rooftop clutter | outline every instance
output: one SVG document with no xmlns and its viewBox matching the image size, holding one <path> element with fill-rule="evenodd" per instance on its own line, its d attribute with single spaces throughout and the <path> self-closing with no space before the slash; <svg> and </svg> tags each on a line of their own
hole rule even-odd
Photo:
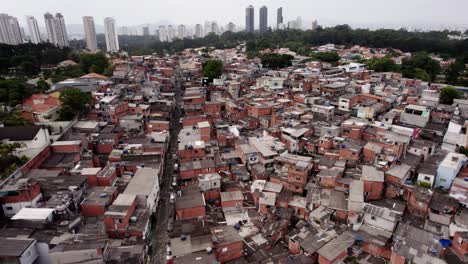
<svg viewBox="0 0 468 264">
<path fill-rule="evenodd" d="M 388 53 L 386 49 L 371 52 L 370 48 L 333 46 L 342 59 L 339 67 L 317 61 L 304 61 L 297 53 L 292 66 L 272 71 L 261 67 L 259 59 L 248 59 L 242 47 L 210 51 L 207 55 L 224 61 L 223 75 L 213 80 L 202 79 L 203 52 L 187 50 L 178 55 L 159 57 L 155 55 L 135 56 L 119 61 L 112 77 L 103 81 L 101 76 L 89 75 L 82 78 L 99 80 L 85 90 L 92 95 L 93 105 L 80 120 L 64 124 L 55 122 L 55 112 L 61 106 L 52 95 L 36 95 L 26 100 L 22 112 L 34 122 L 47 122 L 52 128 L 49 135 L 40 127 L 0 129 L 4 142 L 20 142 L 37 148 L 27 163 L 12 174 L 0 186 L 0 202 L 5 220 L 1 233 L 0 260 L 30 258 L 30 263 L 41 260 L 45 263 L 164 263 L 268 263 L 341 263 L 351 261 L 359 263 L 455 263 L 468 261 L 468 178 L 465 155 L 460 151 L 467 147 L 466 99 L 455 99 L 453 105 L 440 104 L 436 98 L 445 85 L 404 78 L 397 72 L 376 73 L 348 59 L 356 52 L 367 58 Z M 396 51 L 395 61 L 401 60 L 407 54 Z M 327 45 L 316 49 L 331 48 Z"/>
</svg>

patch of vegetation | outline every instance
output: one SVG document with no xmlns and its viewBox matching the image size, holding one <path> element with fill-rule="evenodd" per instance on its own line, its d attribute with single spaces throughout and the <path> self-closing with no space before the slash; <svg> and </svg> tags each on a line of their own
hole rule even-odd
<svg viewBox="0 0 468 264">
<path fill-rule="evenodd" d="M 203 76 L 208 78 L 211 79 L 219 78 L 222 74 L 224 70 L 223 62 L 220 60 L 209 60 L 205 62 L 204 62 L 202 66 L 202 74 Z"/>
<path fill-rule="evenodd" d="M 463 98 L 463 93 L 459 91 L 453 87 L 445 87 L 441 89 L 439 97 L 439 103 L 443 104 L 452 105 L 454 100 L 454 99 L 458 99 Z"/>
<path fill-rule="evenodd" d="M 19 143 L 9 144 L 0 143 L 0 180 L 3 180 L 16 170 L 27 162 L 28 158 L 24 156 L 20 157 L 14 156 L 14 152 L 23 146 Z"/>
<path fill-rule="evenodd" d="M 69 121 L 73 119 L 77 115 L 83 112 L 86 108 L 88 103 L 90 102 L 91 98 L 90 94 L 82 92 L 81 90 L 74 88 L 69 88 L 71 89 L 66 89 L 60 92 L 59 100 L 63 103 L 59 112 L 59 120 L 64 121 Z"/>
<path fill-rule="evenodd" d="M 294 57 L 290 55 L 286 54 L 285 54 L 266 53 L 268 54 L 263 54 L 261 57 L 261 62 L 264 67 L 272 69 L 277 69 L 287 67 L 292 65 L 292 60 Z"/>
</svg>

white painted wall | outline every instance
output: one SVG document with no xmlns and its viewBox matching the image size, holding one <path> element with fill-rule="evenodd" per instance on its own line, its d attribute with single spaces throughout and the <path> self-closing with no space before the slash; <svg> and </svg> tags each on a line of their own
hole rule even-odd
<svg viewBox="0 0 468 264">
<path fill-rule="evenodd" d="M 36 243 L 36 247 L 38 254 L 38 258 L 36 263 L 39 264 L 47 264 L 52 263 L 52 261 L 49 255 L 49 245 L 46 243 L 38 242 Z"/>
<path fill-rule="evenodd" d="M 36 260 L 38 256 L 38 252 L 35 245 L 36 245 L 36 241 L 34 241 L 30 246 L 30 247 L 25 250 L 19 259 L 19 263 L 24 264 L 32 264 Z"/>
<path fill-rule="evenodd" d="M 18 156 L 25 156 L 29 158 L 32 158 L 38 153 L 46 146 L 50 143 L 50 136 L 48 130 L 44 128 L 41 128 L 38 132 L 34 139 L 26 141 L 7 141 L 4 143 L 18 143 L 22 145 L 23 147 L 19 149 L 16 150 L 14 154 Z"/>
<path fill-rule="evenodd" d="M 432 175 L 423 173 L 419 173 L 418 176 L 417 182 L 419 183 L 420 182 L 424 182 L 429 183 L 431 187 L 433 186 L 435 178 L 435 175 Z M 425 179 L 427 176 L 429 179 L 430 180 Z"/>
<path fill-rule="evenodd" d="M 5 216 L 10 217 L 14 216 L 17 213 L 23 208 L 27 207 L 36 208 L 39 200 L 42 199 L 42 194 L 40 194 L 30 202 L 7 203 L 6 203 L 2 205 L 2 206 Z M 11 206 L 11 210 L 6 209 Z"/>
</svg>

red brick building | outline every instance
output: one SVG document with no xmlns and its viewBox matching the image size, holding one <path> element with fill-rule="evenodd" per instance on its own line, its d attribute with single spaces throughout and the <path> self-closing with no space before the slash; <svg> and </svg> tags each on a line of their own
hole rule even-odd
<svg viewBox="0 0 468 264">
<path fill-rule="evenodd" d="M 176 219 L 187 219 L 205 217 L 206 212 L 205 205 L 206 205 L 204 197 L 199 188 L 189 187 L 189 188 L 182 190 L 182 196 L 176 198 L 175 211 L 176 209 Z"/>
<path fill-rule="evenodd" d="M 364 197 L 366 201 L 379 200 L 382 198 L 384 189 L 384 183 L 385 179 L 384 172 L 376 169 L 375 167 L 371 166 L 364 165 L 362 169 L 362 175 L 361 179 L 364 184 Z"/>
<path fill-rule="evenodd" d="M 452 250 L 458 257 L 462 262 L 468 262 L 468 232 L 455 232 L 454 238 L 453 239 L 453 243 L 451 248 Z"/>
<path fill-rule="evenodd" d="M 234 228 L 230 226 L 219 226 L 212 230 L 213 241 L 214 251 L 217 259 L 220 263 L 224 263 L 240 258 L 243 254 L 243 242 L 242 238 Z"/>
<path fill-rule="evenodd" d="M 103 221 L 108 235 L 111 238 L 123 238 L 127 232 L 128 227 L 130 222 L 130 219 L 136 208 L 137 203 L 135 195 L 119 194 L 119 195 L 105 213 Z"/>
</svg>

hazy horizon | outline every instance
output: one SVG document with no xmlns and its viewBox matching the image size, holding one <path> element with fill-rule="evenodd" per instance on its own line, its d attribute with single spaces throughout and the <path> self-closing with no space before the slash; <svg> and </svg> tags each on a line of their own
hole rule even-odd
<svg viewBox="0 0 468 264">
<path fill-rule="evenodd" d="M 258 1 L 246 0 L 231 1 L 223 0 L 214 0 L 184 1 L 180 0 L 162 1 L 157 0 L 153 1 L 143 0 L 132 4 L 128 1 L 118 0 L 102 0 L 98 1 L 82 0 L 78 2 L 67 0 L 62 1 L 46 0 L 37 1 L 27 0 L 16 0 L 3 7 L 3 12 L 18 17 L 20 25 L 25 26 L 25 15 L 35 16 L 40 26 L 44 27 L 44 20 L 43 16 L 45 12 L 56 13 L 62 13 L 67 24 L 82 24 L 82 16 L 93 16 L 97 25 L 102 25 L 105 17 L 112 17 L 116 19 L 118 26 L 135 26 L 155 23 L 159 21 L 168 21 L 174 24 L 184 24 L 189 25 L 202 24 L 206 21 L 217 21 L 222 26 L 232 21 L 240 28 L 244 28 L 245 18 L 245 8 L 251 4 L 255 7 L 255 27 L 258 28 L 258 9 L 263 5 L 268 6 L 268 16 L 269 26 L 276 27 L 276 11 L 277 7 L 283 7 L 283 14 L 285 23 L 300 16 L 305 23 L 304 27 L 308 28 L 310 21 L 317 19 L 320 24 L 328 26 L 345 23 L 354 26 L 375 28 L 380 27 L 396 28 L 405 26 L 411 28 L 430 28 L 439 29 L 468 28 L 468 19 L 466 15 L 468 8 L 468 0 L 413 0 L 409 1 L 397 0 L 392 1 L 376 0 L 356 0 L 352 1 L 332 0 L 326 2 L 314 0 L 296 0 L 292 1 L 276 0 L 262 0 Z"/>
</svg>

